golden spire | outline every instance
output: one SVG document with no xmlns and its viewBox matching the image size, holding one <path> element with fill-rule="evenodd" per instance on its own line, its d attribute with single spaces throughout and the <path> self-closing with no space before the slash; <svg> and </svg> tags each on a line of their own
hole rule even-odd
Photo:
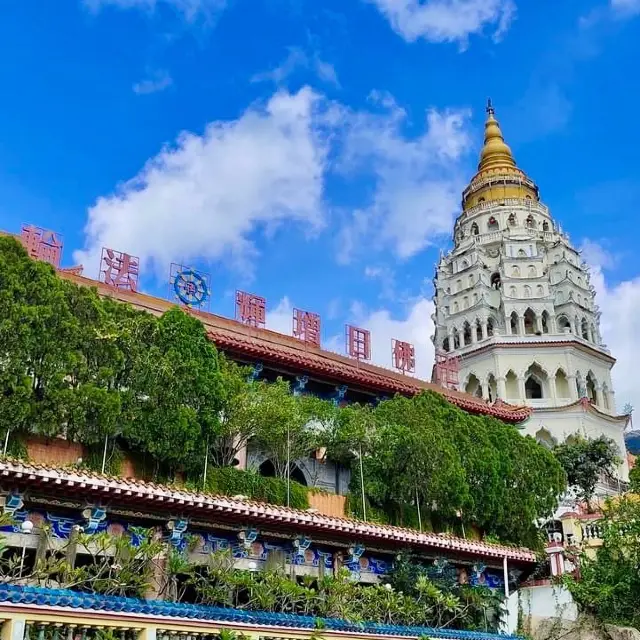
<svg viewBox="0 0 640 640">
<path fill-rule="evenodd" d="M 498 122 L 495 117 L 495 111 L 489 98 L 486 110 L 487 114 L 487 118 L 485 124 L 485 130 L 484 145 L 481 152 L 478 170 L 481 171 L 488 169 L 503 168 L 509 167 L 515 169 L 516 165 L 511 149 L 505 142 Z"/>
<path fill-rule="evenodd" d="M 514 199 L 539 201 L 538 188 L 516 164 L 510 147 L 506 144 L 498 122 L 495 117 L 495 111 L 490 99 L 487 104 L 487 118 L 485 124 L 484 144 L 480 156 L 478 171 L 463 193 L 462 203 L 464 210 L 472 208 L 479 204 L 495 202 L 502 203 L 506 200 Z"/>
</svg>

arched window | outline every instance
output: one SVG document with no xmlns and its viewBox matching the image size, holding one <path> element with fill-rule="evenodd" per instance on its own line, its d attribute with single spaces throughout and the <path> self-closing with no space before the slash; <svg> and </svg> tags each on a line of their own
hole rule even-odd
<svg viewBox="0 0 640 640">
<path fill-rule="evenodd" d="M 562 315 L 557 318 L 557 323 L 560 333 L 566 333 L 568 329 L 571 333 L 571 324 L 569 320 L 566 316 Z"/>
<path fill-rule="evenodd" d="M 558 399 L 564 400 L 568 403 L 571 397 L 568 379 L 566 374 L 563 369 L 558 369 L 555 375 L 556 391 L 556 395 Z"/>
<path fill-rule="evenodd" d="M 501 288 L 501 278 L 500 273 L 496 272 L 492 274 L 490 282 L 491 282 L 491 286 L 492 288 L 497 290 Z"/>
<path fill-rule="evenodd" d="M 528 268 L 528 277 L 533 278 L 537 277 L 537 271 L 535 266 L 533 265 L 529 265 Z"/>
<path fill-rule="evenodd" d="M 460 269 L 461 271 L 467 269 L 469 265 L 467 261 L 465 260 L 463 260 L 460 265 Z"/>
<path fill-rule="evenodd" d="M 516 374 L 511 370 L 505 375 L 505 381 L 507 400 L 514 400 L 519 398 L 518 380 Z"/>
<path fill-rule="evenodd" d="M 515 226 L 517 222 L 517 221 L 516 217 L 514 213 L 511 213 L 508 218 L 508 224 L 511 226 Z"/>
<path fill-rule="evenodd" d="M 523 249 L 519 249 L 517 253 L 517 257 L 522 258 L 527 257 L 526 251 Z"/>
<path fill-rule="evenodd" d="M 529 228 L 536 228 L 536 224 L 533 216 L 531 214 L 527 217 L 526 222 L 526 226 Z"/>
<path fill-rule="evenodd" d="M 466 295 L 463 299 L 463 307 L 464 309 L 468 309 L 469 307 L 469 299 Z"/>
<path fill-rule="evenodd" d="M 513 266 L 512 269 L 512 277 L 520 277 L 520 270 L 518 266 Z"/>
<path fill-rule="evenodd" d="M 540 366 L 535 363 L 530 366 L 525 375 L 525 394 L 527 399 L 540 399 L 544 397 L 546 388 L 547 378 L 546 373 L 542 370 Z"/>
<path fill-rule="evenodd" d="M 459 311 L 459 303 L 456 301 L 455 300 L 453 307 L 453 311 L 454 313 L 458 313 Z"/>
<path fill-rule="evenodd" d="M 479 298 L 478 294 L 476 293 L 474 293 L 473 296 L 473 301 L 474 305 L 478 302 Z"/>
<path fill-rule="evenodd" d="M 541 318 L 542 332 L 545 333 L 549 333 L 549 315 L 547 311 L 546 310 L 542 312 Z"/>
<path fill-rule="evenodd" d="M 525 334 L 534 334 L 536 330 L 536 326 L 535 322 L 536 318 L 535 314 L 530 307 L 525 311 L 524 318 L 525 330 Z"/>
<path fill-rule="evenodd" d="M 474 282 L 474 275 L 472 274 L 470 274 L 468 278 L 468 285 L 469 287 L 473 286 Z"/>
<path fill-rule="evenodd" d="M 461 291 L 462 287 L 462 282 L 461 280 L 457 280 L 456 283 L 456 290 L 457 292 Z"/>
<path fill-rule="evenodd" d="M 525 285 L 524 290 L 524 297 L 526 298 L 530 298 L 531 296 L 531 287 L 530 287 L 527 285 Z"/>
<path fill-rule="evenodd" d="M 549 231 L 549 223 L 546 221 L 544 221 L 542 227 L 545 232 Z"/>
<path fill-rule="evenodd" d="M 474 329 L 476 333 L 476 340 L 478 341 L 482 340 L 482 326 L 480 320 L 476 320 L 474 327 Z"/>
<path fill-rule="evenodd" d="M 594 404 L 598 404 L 598 399 L 596 387 L 596 381 L 594 376 L 592 372 L 588 372 L 586 379 L 586 390 L 588 399 Z"/>
<path fill-rule="evenodd" d="M 480 382 L 478 378 L 473 374 L 471 374 L 465 387 L 465 392 L 470 395 L 482 398 L 482 387 Z"/>
<path fill-rule="evenodd" d="M 471 227 L 471 234 L 475 236 L 479 235 L 479 228 L 477 224 L 477 223 L 474 222 Z"/>
<path fill-rule="evenodd" d="M 583 318 L 580 324 L 581 332 L 581 337 L 586 340 L 589 340 L 588 323 L 586 319 L 587 318 Z"/>
<path fill-rule="evenodd" d="M 488 337 L 492 337 L 494 334 L 495 326 L 495 322 L 492 316 L 487 319 L 487 333 Z"/>
<path fill-rule="evenodd" d="M 515 298 L 517 297 L 517 290 L 515 286 L 510 286 L 509 291 L 509 293 L 510 297 Z"/>
<path fill-rule="evenodd" d="M 510 316 L 510 323 L 511 333 L 515 335 L 519 335 L 519 323 L 517 314 L 514 310 Z"/>
<path fill-rule="evenodd" d="M 457 328 L 454 328 L 453 333 L 454 349 L 459 349 L 460 347 L 460 336 L 458 331 Z"/>
<path fill-rule="evenodd" d="M 450 350 L 449 338 L 448 337 L 444 338 L 444 339 L 442 343 L 442 347 L 445 352 L 449 352 Z"/>
<path fill-rule="evenodd" d="M 536 296 L 539 297 L 543 297 L 544 295 L 544 289 L 542 285 L 538 285 L 536 288 Z"/>
<path fill-rule="evenodd" d="M 463 340 L 464 346 L 469 346 L 472 342 L 471 327 L 469 323 L 470 322 L 465 322 L 463 326 Z"/>
<path fill-rule="evenodd" d="M 499 224 L 497 220 L 494 216 L 491 216 L 488 221 L 487 227 L 488 231 L 494 231 L 499 229 Z"/>
</svg>

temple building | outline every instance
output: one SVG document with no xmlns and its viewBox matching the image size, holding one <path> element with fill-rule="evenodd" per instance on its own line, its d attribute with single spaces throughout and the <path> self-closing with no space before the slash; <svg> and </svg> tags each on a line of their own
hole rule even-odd
<svg viewBox="0 0 640 640">
<path fill-rule="evenodd" d="M 595 289 L 590 283 L 589 267 L 541 201 L 538 186 L 517 165 L 510 147 L 506 144 L 490 101 L 478 171 L 462 194 L 462 210 L 455 223 L 452 249 L 440 258 L 435 275 L 435 344 L 438 361 L 456 370 L 461 391 L 493 403 L 528 406 L 533 412 L 523 424 L 524 430 L 548 445 L 564 441 L 576 433 L 592 439 L 604 434 L 618 445 L 622 459 L 614 485 L 603 480 L 600 492 L 619 491 L 628 477 L 623 433 L 628 418 L 617 414 L 611 372 L 615 359 L 601 339 L 600 312 L 595 301 Z"/>
</svg>

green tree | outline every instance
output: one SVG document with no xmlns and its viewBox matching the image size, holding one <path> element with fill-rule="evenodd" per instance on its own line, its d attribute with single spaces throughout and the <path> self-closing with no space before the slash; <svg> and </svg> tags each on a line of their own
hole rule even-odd
<svg viewBox="0 0 640 640">
<path fill-rule="evenodd" d="M 579 576 L 565 576 L 564 581 L 580 607 L 603 622 L 622 625 L 630 625 L 640 629 L 640 573 L 638 569 L 640 565 L 640 499 L 633 494 L 605 503 L 602 520 L 598 523 L 601 527 L 603 543 L 598 549 L 594 558 L 584 553 L 579 557 Z"/>
<path fill-rule="evenodd" d="M 296 461 L 308 455 L 314 450 L 325 444 L 329 437 L 327 425 L 331 423 L 335 409 L 331 403 L 311 396 L 297 396 L 292 394 L 289 383 L 279 378 L 275 383 L 258 382 L 258 395 L 257 410 L 260 416 L 254 434 L 253 442 L 274 465 L 276 476 L 284 479 L 291 472 Z"/>
<path fill-rule="evenodd" d="M 640 494 L 640 465 L 635 465 L 631 470 L 629 474 L 630 485 L 629 490 L 633 493 Z"/>
<path fill-rule="evenodd" d="M 154 325 L 148 350 L 137 358 L 131 375 L 133 420 L 127 423 L 123 434 L 128 441 L 139 448 L 154 460 L 154 474 L 174 475 L 177 470 L 199 472 L 204 464 L 206 442 L 214 437 L 218 427 L 222 393 L 222 385 L 216 349 L 208 339 L 203 324 L 194 317 L 176 307 L 164 314 Z"/>
<path fill-rule="evenodd" d="M 619 452 L 617 447 L 611 439 L 602 436 L 596 439 L 588 439 L 580 437 L 575 437 L 564 443 L 555 447 L 553 451 L 566 473 L 568 485 L 576 490 L 577 497 L 585 502 L 589 508 L 596 486 L 601 475 L 611 476 L 616 466 L 620 462 L 618 456 Z"/>
</svg>

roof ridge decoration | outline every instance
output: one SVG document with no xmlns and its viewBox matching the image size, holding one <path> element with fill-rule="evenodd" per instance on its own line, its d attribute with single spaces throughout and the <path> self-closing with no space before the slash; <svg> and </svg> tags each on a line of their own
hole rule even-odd
<svg viewBox="0 0 640 640">
<path fill-rule="evenodd" d="M 329 631 L 346 632 L 392 636 L 419 637 L 448 640 L 522 640 L 520 636 L 505 635 L 474 631 L 393 625 L 367 622 L 357 623 L 338 618 L 324 618 L 286 613 L 273 613 L 158 600 L 142 600 L 126 597 L 76 592 L 66 589 L 53 589 L 2 583 L 0 587 L 0 607 L 11 608 L 15 605 L 46 607 L 51 614 L 51 608 L 58 607 L 68 614 L 68 609 L 82 609 L 95 611 L 125 613 L 172 618 L 183 620 L 244 624 L 295 629 L 317 629 L 319 619 L 323 622 L 323 628 Z"/>
<path fill-rule="evenodd" d="M 114 477 L 79 469 L 74 470 L 30 463 L 12 459 L 0 460 L 0 478 L 9 478 L 31 484 L 43 483 L 52 486 L 78 487 L 83 490 L 97 490 L 104 496 L 126 496 L 180 506 L 197 510 L 203 509 L 218 513 L 235 513 L 256 521 L 280 521 L 302 526 L 319 531 L 333 530 L 376 539 L 383 539 L 432 548 L 447 549 L 454 552 L 473 553 L 489 557 L 502 558 L 525 562 L 536 562 L 535 553 L 529 549 L 463 539 L 448 535 L 420 532 L 416 530 L 312 513 L 281 506 L 204 493 L 127 478 Z"/>
</svg>

